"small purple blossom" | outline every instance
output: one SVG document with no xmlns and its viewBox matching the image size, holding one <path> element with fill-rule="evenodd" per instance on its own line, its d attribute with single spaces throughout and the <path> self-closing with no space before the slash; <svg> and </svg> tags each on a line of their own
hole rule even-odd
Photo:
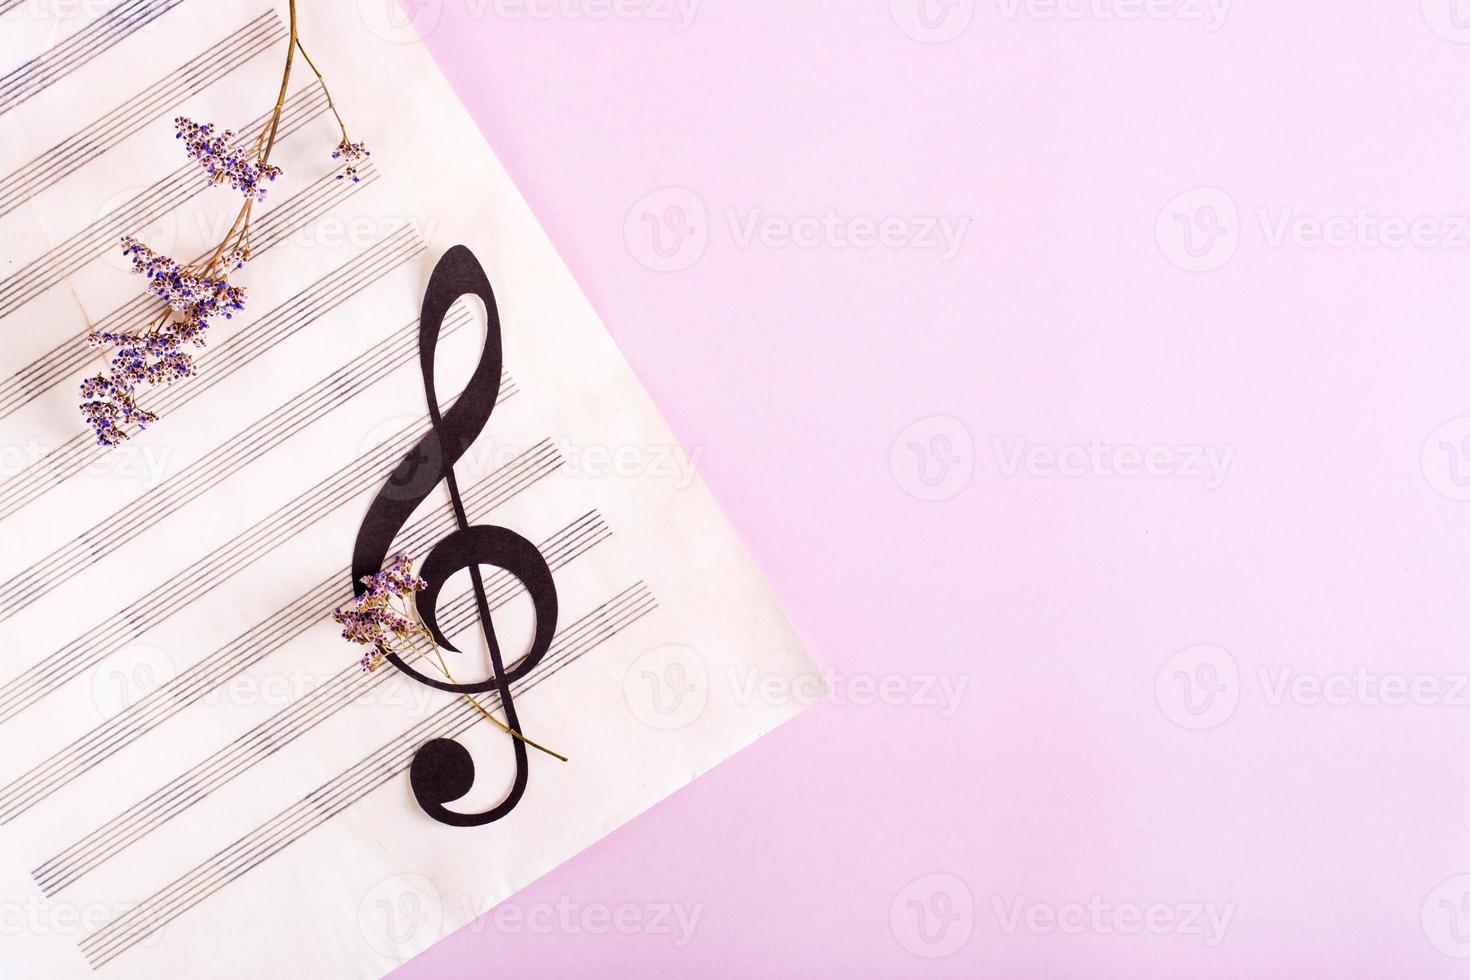
<svg viewBox="0 0 1470 980">
<path fill-rule="evenodd" d="M 283 172 L 280 168 L 254 158 L 243 149 L 232 146 L 236 134 L 229 129 L 217 134 L 215 125 L 211 123 L 198 124 L 187 117 L 181 116 L 175 119 L 176 138 L 184 140 L 188 156 L 198 161 L 210 182 L 216 185 L 225 183 L 248 199 L 263 200 L 266 195 L 266 184 L 273 181 Z"/>
<path fill-rule="evenodd" d="M 163 300 L 168 307 L 160 321 L 141 333 L 95 332 L 87 338 L 92 347 L 114 346 L 108 372 L 88 378 L 82 382 L 80 411 L 103 447 L 114 447 L 132 436 L 127 426 L 134 425 L 142 431 L 158 417 L 136 405 L 137 388 L 142 385 L 165 385 L 195 375 L 195 365 L 185 346 L 203 346 L 211 318 L 221 315 L 229 318 L 244 307 L 245 290 L 230 285 L 224 276 L 209 276 L 156 252 L 132 237 L 122 238 L 122 253 L 131 260 L 135 270 L 147 278 L 149 292 Z M 225 268 L 236 268 L 245 260 L 242 252 L 229 254 Z"/>
<path fill-rule="evenodd" d="M 354 183 L 360 181 L 358 166 L 359 162 L 370 156 L 371 152 L 363 142 L 351 142 L 345 138 L 339 143 L 332 154 L 332 158 L 342 160 L 345 165 L 343 172 L 337 175 L 338 180 L 346 178 L 351 179 Z"/>
<path fill-rule="evenodd" d="M 357 596 L 352 604 L 333 610 L 332 619 L 343 627 L 341 635 L 349 642 L 369 647 L 362 657 L 362 667 L 369 672 L 375 670 L 395 639 L 408 639 L 421 631 L 421 627 L 392 604 L 395 599 L 411 602 L 413 594 L 427 588 L 427 583 L 413 573 L 412 560 L 405 554 L 399 553 L 379 572 L 359 579 L 367 589 Z"/>
<path fill-rule="evenodd" d="M 130 438 L 124 426 L 134 424 L 141 430 L 157 418 L 156 414 L 140 409 L 136 404 L 133 386 L 127 382 L 115 380 L 111 377 L 99 374 L 83 381 L 81 385 L 81 410 L 84 417 L 93 428 L 99 445 L 111 448 Z"/>
<path fill-rule="evenodd" d="M 130 235 L 122 239 L 122 253 L 131 260 L 135 271 L 144 275 L 148 281 L 148 290 L 166 302 L 171 310 L 179 314 L 182 323 L 175 325 L 178 331 L 190 330 L 202 333 L 211 317 L 223 314 L 227 319 L 244 307 L 244 288 L 231 286 L 225 277 L 206 276 L 192 267 L 181 266 L 176 260 L 157 253 Z M 222 266 L 231 271 L 240 267 L 248 256 L 237 248 L 222 258 Z"/>
</svg>

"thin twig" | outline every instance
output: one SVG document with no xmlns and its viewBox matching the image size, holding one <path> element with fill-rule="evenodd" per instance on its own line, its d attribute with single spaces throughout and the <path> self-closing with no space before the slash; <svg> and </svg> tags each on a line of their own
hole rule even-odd
<svg viewBox="0 0 1470 980">
<path fill-rule="evenodd" d="M 287 94 L 295 52 L 299 42 L 298 35 L 296 0 L 289 0 L 290 34 L 284 71 L 278 99 L 273 113 L 268 135 L 261 159 L 261 163 L 268 163 L 274 146 Z"/>
<path fill-rule="evenodd" d="M 295 42 L 297 48 L 310 68 L 316 76 L 322 90 L 326 97 L 329 109 L 335 117 L 341 131 L 344 143 L 350 142 L 345 123 L 339 113 L 324 77 L 316 66 L 299 38 Z"/>
<path fill-rule="evenodd" d="M 450 671 L 436 640 L 418 612 L 416 603 L 404 598 L 404 606 L 416 622 L 418 631 L 426 640 L 441 673 L 452 684 L 459 684 Z M 469 702 L 488 720 L 528 746 L 535 748 L 563 762 L 570 761 L 567 757 L 528 738 L 496 717 L 473 696 L 466 693 L 461 696 Z"/>
</svg>

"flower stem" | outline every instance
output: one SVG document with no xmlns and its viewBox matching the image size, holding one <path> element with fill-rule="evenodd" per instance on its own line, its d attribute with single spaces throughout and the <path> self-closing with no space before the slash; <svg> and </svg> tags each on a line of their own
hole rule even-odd
<svg viewBox="0 0 1470 980">
<path fill-rule="evenodd" d="M 299 44 L 296 0 L 289 0 L 290 35 L 283 76 L 277 102 L 273 112 L 268 135 L 261 158 L 261 163 L 268 163 L 275 141 L 287 94 L 295 52 Z"/>
<path fill-rule="evenodd" d="M 570 761 L 567 757 L 528 738 L 502 721 L 470 694 L 463 694 L 464 699 L 469 702 L 489 721 L 528 746 L 539 750 L 563 762 Z M 405 599 L 404 604 L 417 624 L 419 633 L 424 637 L 440 672 L 451 684 L 459 684 L 452 674 L 432 633 L 419 615 L 416 605 L 412 600 Z"/>
<path fill-rule="evenodd" d="M 344 121 L 338 111 L 330 91 L 323 75 L 317 68 L 304 46 L 298 37 L 295 43 L 303 58 L 316 77 L 327 99 L 328 107 L 334 116 L 339 126 L 344 142 L 350 142 Z"/>
</svg>

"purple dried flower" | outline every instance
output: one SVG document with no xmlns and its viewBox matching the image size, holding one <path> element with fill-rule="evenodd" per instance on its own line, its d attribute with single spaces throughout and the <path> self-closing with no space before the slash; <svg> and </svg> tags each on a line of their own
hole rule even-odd
<svg viewBox="0 0 1470 980">
<path fill-rule="evenodd" d="M 338 180 L 348 178 L 355 182 L 361 181 L 358 172 L 358 163 L 371 155 L 371 151 L 367 149 L 366 144 L 361 142 L 354 143 L 344 138 L 333 151 L 332 158 L 342 160 L 346 165 L 342 173 L 337 175 Z"/>
<path fill-rule="evenodd" d="M 231 145 L 235 137 L 234 131 L 228 130 L 216 135 L 216 127 L 211 123 L 199 124 L 184 116 L 175 118 L 176 138 L 185 140 L 187 156 L 198 161 L 212 185 L 227 183 L 245 197 L 263 201 L 266 195 L 266 184 L 276 179 L 282 172 L 281 168 L 253 158 L 245 150 Z"/>
<path fill-rule="evenodd" d="M 136 403 L 132 384 L 99 374 L 82 382 L 81 395 L 84 400 L 80 406 L 83 416 L 93 428 L 100 446 L 113 447 L 129 438 L 129 432 L 123 426 L 135 423 L 141 430 L 156 419 L 156 415 L 139 408 Z"/>
<path fill-rule="evenodd" d="M 100 446 L 113 447 L 129 438 L 128 424 L 144 429 L 158 418 L 155 414 L 137 407 L 136 390 L 139 385 L 165 385 L 195 375 L 195 365 L 184 345 L 203 346 L 210 319 L 221 314 L 227 318 L 243 308 L 245 291 L 229 284 L 226 278 L 206 275 L 159 254 L 130 236 L 122 239 L 122 253 L 131 259 L 135 270 L 148 279 L 148 290 L 167 304 L 167 310 L 159 322 L 141 333 L 95 332 L 87 339 L 94 347 L 115 346 L 108 373 L 88 378 L 81 384 L 81 413 L 93 428 Z M 243 254 L 231 252 L 230 262 L 243 262 Z"/>
<path fill-rule="evenodd" d="M 362 667 L 369 672 L 375 670 L 394 639 L 406 639 L 420 632 L 420 627 L 391 604 L 394 599 L 410 601 L 413 594 L 427 588 L 427 582 L 413 573 L 412 560 L 401 552 L 380 572 L 362 577 L 360 581 L 368 588 L 349 605 L 336 609 L 332 614 L 333 621 L 344 627 L 341 634 L 349 642 L 369 647 L 362 657 Z"/>
</svg>

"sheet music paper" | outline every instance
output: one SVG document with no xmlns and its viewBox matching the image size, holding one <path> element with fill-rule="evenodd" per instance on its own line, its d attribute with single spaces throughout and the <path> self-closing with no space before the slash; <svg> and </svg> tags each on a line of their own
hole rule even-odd
<svg viewBox="0 0 1470 980">
<path fill-rule="evenodd" d="M 232 278 L 249 291 L 245 314 L 213 326 L 195 378 L 142 396 L 163 420 L 115 451 L 99 449 L 77 414 L 77 383 L 102 365 L 81 340 L 90 328 L 134 329 L 147 305 L 116 244 L 127 233 L 185 262 L 213 248 L 238 207 L 238 196 L 209 186 L 172 136 L 176 114 L 252 134 L 272 107 L 285 51 L 287 5 L 262 1 L 116 0 L 107 5 L 0 0 L 0 767 L 0 970 L 6 977 L 379 976 L 553 868 L 799 711 L 813 697 L 760 697 L 767 678 L 799 691 L 817 674 L 753 565 L 513 185 L 418 41 L 373 30 L 339 4 L 303 6 L 302 35 L 353 132 L 374 150 L 360 183 L 332 179 L 337 131 L 313 76 L 297 64 L 274 162 L 285 168 L 256 217 L 253 260 Z M 510 739 L 454 696 L 427 689 L 388 667 L 365 675 L 328 614 L 351 597 L 348 567 L 365 508 L 429 424 L 419 361 L 419 306 L 438 257 L 461 242 L 482 262 L 497 295 L 505 355 L 500 397 L 485 431 L 455 470 L 470 521 L 509 527 L 535 544 L 552 570 L 561 607 L 556 638 L 544 662 L 513 690 L 525 734 L 570 757 L 566 764 L 532 751 L 526 798 L 505 820 L 470 830 L 436 824 L 415 803 L 406 771 L 415 750 L 432 736 L 456 735 L 476 760 L 475 788 L 452 808 L 475 812 L 502 799 L 512 775 Z M 434 381 L 447 406 L 480 357 L 485 312 L 463 299 L 444 322 Z M 535 614 L 512 578 L 487 570 L 486 587 L 508 660 L 528 642 Z M 455 527 L 442 486 L 416 512 L 394 547 L 420 557 Z M 457 578 L 439 607 L 449 632 L 485 677 L 468 577 Z M 403 931 L 380 908 L 408 902 L 434 919 L 434 928 Z"/>
</svg>

